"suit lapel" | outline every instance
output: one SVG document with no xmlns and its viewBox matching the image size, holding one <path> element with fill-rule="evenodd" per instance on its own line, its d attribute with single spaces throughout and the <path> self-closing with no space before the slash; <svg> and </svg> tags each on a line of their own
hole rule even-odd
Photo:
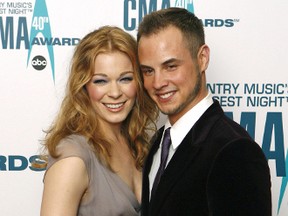
<svg viewBox="0 0 288 216">
<path fill-rule="evenodd" d="M 149 208 L 151 212 L 154 213 L 150 215 L 157 215 L 157 211 L 161 209 L 161 207 L 169 194 L 170 190 L 177 181 L 181 178 L 180 176 L 185 172 L 186 168 L 197 154 L 200 148 L 200 147 L 197 143 L 197 141 L 193 140 L 192 135 L 194 131 L 190 130 L 173 156 L 171 160 L 167 166 L 162 176 L 155 195 L 151 201 Z"/>
<path fill-rule="evenodd" d="M 216 102 L 204 113 L 191 129 L 185 137 L 177 149 L 171 160 L 167 166 L 163 175 L 162 176 L 155 195 L 153 200 L 150 201 L 149 211 L 154 213 L 150 215 L 158 215 L 158 211 L 162 208 L 162 206 L 169 194 L 174 184 L 180 179 L 182 174 L 186 171 L 188 164 L 192 163 L 199 151 L 205 143 L 205 141 L 209 133 L 215 122 L 220 116 L 224 114 L 223 111 L 217 102 Z M 161 139 L 161 135 L 157 143 L 158 147 Z M 151 168 L 151 164 L 149 164 L 149 168 Z M 149 159 L 153 160 L 153 157 Z"/>
<path fill-rule="evenodd" d="M 151 140 L 152 146 L 147 157 L 143 171 L 143 178 L 142 197 L 142 215 L 148 215 L 149 201 L 150 190 L 149 189 L 149 175 L 153 161 L 154 154 L 155 154 L 159 147 L 162 136 L 163 130 L 164 132 L 164 127 L 160 128 Z"/>
</svg>

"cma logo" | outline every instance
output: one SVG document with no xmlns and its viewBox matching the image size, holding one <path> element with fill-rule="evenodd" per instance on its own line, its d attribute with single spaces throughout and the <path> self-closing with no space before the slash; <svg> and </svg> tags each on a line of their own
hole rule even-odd
<svg viewBox="0 0 288 216">
<path fill-rule="evenodd" d="M 46 65 L 47 65 L 47 61 L 46 60 L 43 56 L 38 55 L 36 56 L 32 59 L 31 64 L 34 69 L 39 71 L 45 69 Z"/>
<path fill-rule="evenodd" d="M 42 171 L 46 170 L 46 166 L 47 162 L 46 159 L 38 155 L 34 155 L 28 158 L 24 157 L 26 156 L 18 155 L 10 155 L 6 156 L 0 155 L 0 172 L 5 171 L 23 171 L 27 169 L 29 167 L 30 170 L 35 171 Z"/>
<path fill-rule="evenodd" d="M 201 19 L 204 27 L 233 27 L 235 24 L 236 23 L 240 21 L 239 19 Z"/>
<path fill-rule="evenodd" d="M 124 13 L 123 26 L 126 31 L 132 31 L 136 29 L 138 25 L 142 20 L 144 16 L 154 11 L 161 9 L 165 9 L 171 7 L 180 7 L 185 8 L 190 12 L 194 13 L 194 7 L 193 0 L 180 0 L 172 1 L 175 3 L 171 5 L 170 0 L 164 0 L 160 1 L 154 0 L 124 0 Z M 226 19 L 214 18 L 210 19 L 201 19 L 204 27 L 234 27 L 235 23 L 239 22 L 239 19 L 231 19 L 233 18 Z"/>
</svg>

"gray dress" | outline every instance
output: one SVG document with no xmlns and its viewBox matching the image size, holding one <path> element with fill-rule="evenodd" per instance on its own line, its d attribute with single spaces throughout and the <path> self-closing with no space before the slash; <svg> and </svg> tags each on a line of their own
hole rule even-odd
<svg viewBox="0 0 288 216">
<path fill-rule="evenodd" d="M 56 162 L 64 158 L 71 157 L 80 157 L 85 163 L 89 179 L 89 185 L 85 195 L 82 199 L 78 211 L 78 216 L 140 216 L 140 205 L 131 189 L 128 186 L 118 175 L 112 172 L 100 163 L 84 137 L 76 135 L 71 135 L 61 141 L 57 147 L 57 151 L 62 155 L 57 159 L 50 157 L 48 163 L 47 170 Z"/>
</svg>

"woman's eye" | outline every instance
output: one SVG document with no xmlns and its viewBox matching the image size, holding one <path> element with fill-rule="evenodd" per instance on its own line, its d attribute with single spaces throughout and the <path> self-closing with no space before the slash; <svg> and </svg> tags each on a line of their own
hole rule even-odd
<svg viewBox="0 0 288 216">
<path fill-rule="evenodd" d="M 131 75 L 131 78 L 130 76 L 128 77 L 124 77 L 119 80 L 122 82 L 129 82 L 133 80 L 134 79 Z"/>
<path fill-rule="evenodd" d="M 97 79 L 92 82 L 95 84 L 105 84 L 107 81 L 103 79 Z"/>
</svg>

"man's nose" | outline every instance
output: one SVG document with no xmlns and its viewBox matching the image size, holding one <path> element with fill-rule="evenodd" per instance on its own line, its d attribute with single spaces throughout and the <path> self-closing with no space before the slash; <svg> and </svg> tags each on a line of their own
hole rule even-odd
<svg viewBox="0 0 288 216">
<path fill-rule="evenodd" d="M 153 87 L 156 89 L 161 89 L 163 87 L 168 85 L 168 81 L 165 75 L 165 74 L 160 71 L 155 71 L 155 73 L 153 81 Z"/>
</svg>

